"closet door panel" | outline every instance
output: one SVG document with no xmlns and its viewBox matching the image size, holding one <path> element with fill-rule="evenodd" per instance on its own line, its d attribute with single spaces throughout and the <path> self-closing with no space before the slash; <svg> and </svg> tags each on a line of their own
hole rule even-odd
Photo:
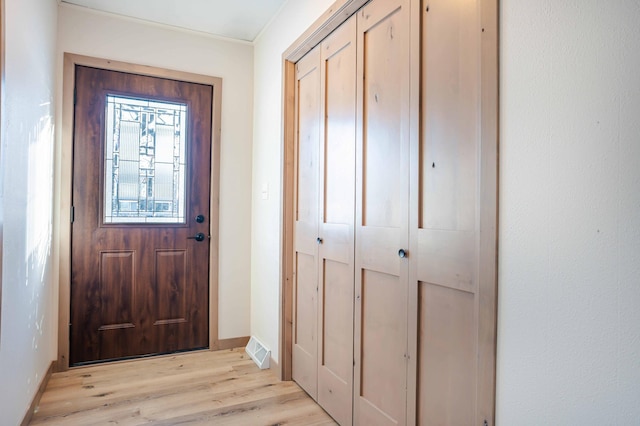
<svg viewBox="0 0 640 426">
<path fill-rule="evenodd" d="M 356 263 L 355 368 L 354 419 L 356 424 L 392 425 L 406 423 L 408 259 L 399 255 L 400 249 L 407 249 L 408 237 L 409 147 L 408 142 L 409 19 L 408 0 L 374 0 L 358 12 L 358 128 L 356 166 L 357 175 L 356 196 Z"/>
<path fill-rule="evenodd" d="M 313 397 L 316 390 L 316 368 L 315 364 L 317 347 L 316 329 L 317 325 L 317 265 L 315 256 L 299 252 L 296 259 L 296 282 L 295 303 L 296 307 L 294 336 L 293 373 L 293 379 Z"/>
<path fill-rule="evenodd" d="M 406 343 L 406 293 L 397 290 L 402 285 L 398 276 L 364 269 L 361 275 L 361 324 L 362 334 L 360 342 L 360 363 L 359 424 L 377 424 L 381 421 L 386 425 L 389 421 L 403 424 L 402 420 L 406 398 L 404 387 L 406 379 L 406 364 L 404 359 Z"/>
<path fill-rule="evenodd" d="M 353 279 L 351 275 L 352 270 L 347 262 L 341 262 L 324 259 L 323 269 L 322 273 L 324 278 L 323 287 L 324 308 L 322 313 L 323 317 L 322 325 L 323 329 L 322 338 L 321 366 L 322 372 L 321 377 L 325 379 L 324 373 L 329 374 L 344 383 L 351 383 L 352 371 L 353 336 L 351 331 L 353 319 Z M 332 394 L 334 392 L 331 386 L 327 386 L 327 392 Z"/>
<path fill-rule="evenodd" d="M 403 247 L 403 235 L 399 232 L 399 228 L 385 227 L 363 227 L 358 228 L 358 243 L 359 249 L 357 255 L 359 262 L 359 267 L 364 270 L 368 270 L 391 274 L 398 277 L 402 272 L 405 263 L 398 256 L 399 248 Z"/>
<path fill-rule="evenodd" d="M 465 231 L 454 232 L 446 230 L 423 230 L 418 231 L 418 252 L 421 260 L 416 265 L 419 281 L 427 283 L 436 283 L 440 285 L 473 293 L 475 289 L 474 284 L 475 264 L 474 260 L 475 242 L 475 232 Z"/>
<path fill-rule="evenodd" d="M 460 424 L 483 424 L 476 416 L 478 329 L 478 207 L 480 131 L 480 10 L 477 0 L 432 0 L 428 8 L 422 7 L 421 135 L 419 147 L 419 204 L 416 212 L 418 228 L 411 235 L 416 239 L 415 276 L 411 278 L 418 298 L 417 311 L 417 385 L 416 408 L 418 425 Z"/>
<path fill-rule="evenodd" d="M 323 140 L 321 147 L 320 236 L 322 242 L 319 246 L 320 300 L 318 385 L 318 403 L 342 425 L 350 425 L 352 421 L 353 367 L 354 253 L 355 185 L 356 83 L 356 21 L 353 17 L 332 33 L 321 45 L 321 66 L 324 126 L 322 130 Z"/>
<path fill-rule="evenodd" d="M 294 233 L 294 313 L 292 363 L 292 377 L 313 399 L 317 398 L 317 354 L 318 350 L 317 337 L 318 295 L 317 289 L 318 275 L 318 249 L 316 241 L 318 233 L 319 156 L 321 112 L 320 69 L 319 65 L 320 55 L 319 49 L 314 49 L 296 64 L 297 81 L 296 94 L 296 120 L 297 128 L 296 161 Z"/>
<path fill-rule="evenodd" d="M 403 162 L 403 143 L 401 131 L 402 117 L 402 75 L 402 56 L 403 52 L 400 48 L 402 30 L 398 27 L 401 8 L 389 11 L 389 16 L 374 16 L 380 21 L 371 22 L 375 18 L 364 11 L 360 14 L 362 24 L 372 26 L 363 33 L 363 67 L 364 79 L 363 102 L 362 175 L 362 225 L 370 227 L 393 228 L 401 228 L 406 220 L 404 216 L 402 183 L 405 183 L 406 166 Z M 379 2 L 369 7 L 374 10 Z"/>
<path fill-rule="evenodd" d="M 479 96 L 480 58 L 479 51 L 480 35 L 478 0 L 436 0 L 429 2 L 429 12 L 423 7 L 423 46 L 422 57 L 423 63 L 422 86 L 422 153 L 423 163 L 421 189 L 422 201 L 421 222 L 424 229 L 474 230 L 476 225 L 476 212 L 479 134 Z"/>
<path fill-rule="evenodd" d="M 419 372 L 419 381 L 424 384 L 418 394 L 418 425 L 474 425 L 473 418 L 475 388 L 469 385 L 470 380 L 475 374 L 475 321 L 474 294 L 445 287 L 422 283 L 419 289 L 420 320 L 421 327 L 419 337 L 420 344 L 419 349 L 422 362 Z"/>
</svg>

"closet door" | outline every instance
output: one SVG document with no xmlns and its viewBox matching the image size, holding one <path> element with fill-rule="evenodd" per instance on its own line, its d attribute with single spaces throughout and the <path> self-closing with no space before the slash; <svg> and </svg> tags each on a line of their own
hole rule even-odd
<svg viewBox="0 0 640 426">
<path fill-rule="evenodd" d="M 292 370 L 293 379 L 313 398 L 317 400 L 317 360 L 318 302 L 317 298 L 318 268 L 318 246 L 317 242 L 319 214 L 319 151 L 321 124 L 320 49 L 317 48 L 310 52 L 296 64 L 296 127 L 297 141 L 295 151 L 295 170 L 297 171 L 294 190 L 295 197 L 294 204 L 294 286 Z"/>
<path fill-rule="evenodd" d="M 418 425 L 482 425 L 484 417 L 478 414 L 480 392 L 477 379 L 482 372 L 479 363 L 479 342 L 486 338 L 478 333 L 483 314 L 478 276 L 479 225 L 480 151 L 480 38 L 482 33 L 478 2 L 474 0 L 429 0 L 429 7 L 422 6 L 421 133 L 418 164 L 419 171 L 412 194 L 419 201 L 412 204 L 417 227 L 412 233 L 413 246 L 412 297 L 418 298 L 414 319 L 417 323 L 417 396 L 415 403 Z"/>
<path fill-rule="evenodd" d="M 358 25 L 358 55 L 357 88 L 358 118 L 356 168 L 356 274 L 354 423 L 361 425 L 406 424 L 408 268 L 409 137 L 409 0 L 374 0 L 357 13 Z"/>
<path fill-rule="evenodd" d="M 320 146 L 320 182 L 319 277 L 318 362 L 318 403 L 343 426 L 352 424 L 353 359 L 354 259 L 355 177 L 356 89 L 356 19 L 351 18 L 329 36 L 321 45 L 321 87 L 324 123 L 321 133 L 324 141 Z"/>
</svg>

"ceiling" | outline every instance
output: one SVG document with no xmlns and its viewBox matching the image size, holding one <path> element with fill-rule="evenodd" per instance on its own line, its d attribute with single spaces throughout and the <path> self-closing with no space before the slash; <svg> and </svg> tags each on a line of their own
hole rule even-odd
<svg viewBox="0 0 640 426">
<path fill-rule="evenodd" d="M 285 0 L 112 0 L 60 0 L 64 3 L 81 6 L 96 10 L 197 31 L 219 36 L 245 41 L 254 41 L 260 32 L 277 12 Z"/>
</svg>

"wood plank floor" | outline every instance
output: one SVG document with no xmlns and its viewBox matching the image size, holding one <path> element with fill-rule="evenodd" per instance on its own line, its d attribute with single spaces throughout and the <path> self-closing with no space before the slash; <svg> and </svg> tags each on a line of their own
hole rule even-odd
<svg viewBox="0 0 640 426">
<path fill-rule="evenodd" d="M 217 352 L 200 352 L 87 367 L 53 374 L 32 420 L 31 425 L 206 425 L 334 425 L 333 420 L 305 393 L 294 382 L 280 382 L 271 371 L 258 369 L 242 348 Z"/>
</svg>

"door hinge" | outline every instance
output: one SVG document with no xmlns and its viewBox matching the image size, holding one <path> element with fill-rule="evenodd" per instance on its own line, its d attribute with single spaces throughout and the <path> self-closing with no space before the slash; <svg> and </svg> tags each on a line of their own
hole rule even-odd
<svg viewBox="0 0 640 426">
<path fill-rule="evenodd" d="M 75 207 L 73 206 L 71 206 L 70 217 L 70 221 L 73 225 L 75 218 Z"/>
</svg>

